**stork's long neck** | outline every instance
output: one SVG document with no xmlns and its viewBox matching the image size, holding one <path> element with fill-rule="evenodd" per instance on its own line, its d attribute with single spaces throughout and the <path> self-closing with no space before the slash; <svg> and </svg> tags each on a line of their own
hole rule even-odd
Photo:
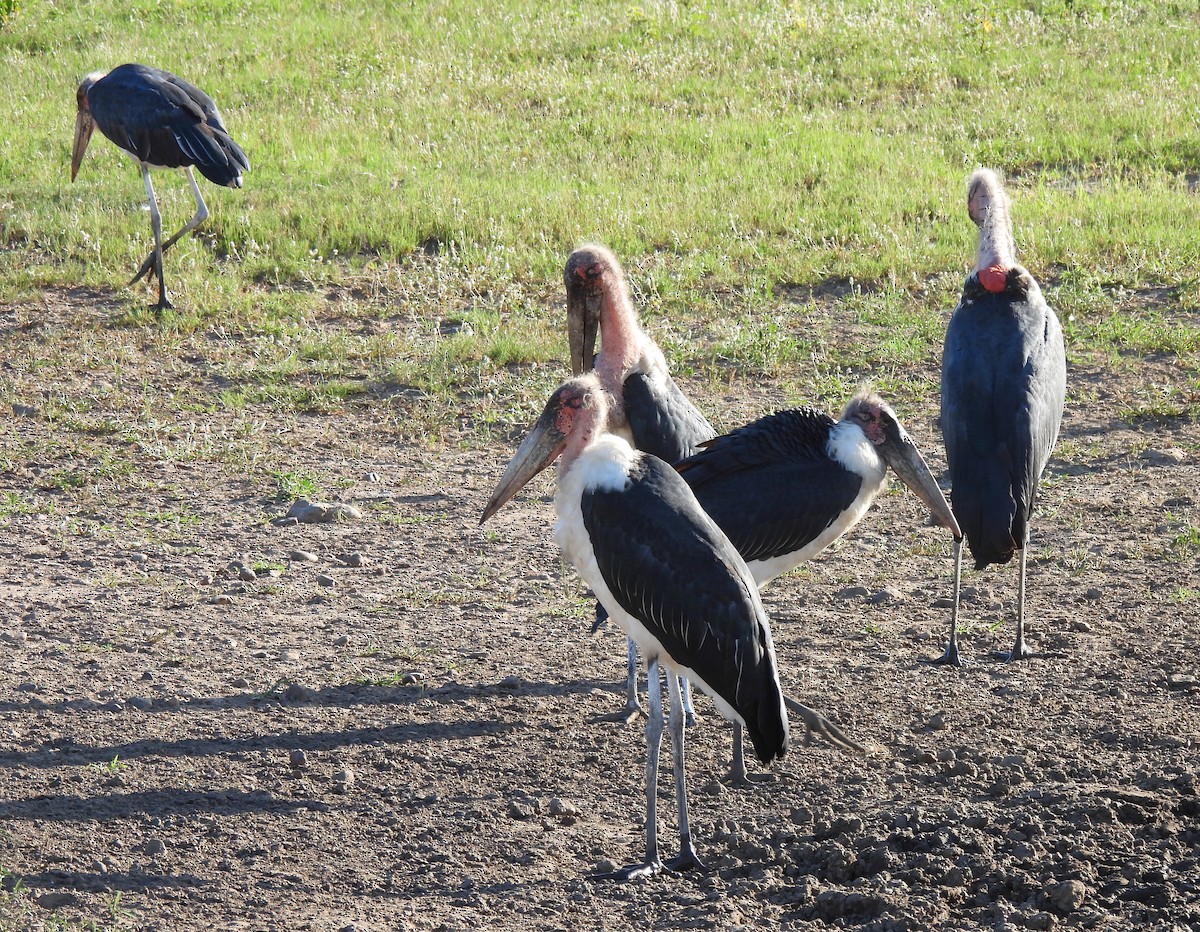
<svg viewBox="0 0 1200 932">
<path fill-rule="evenodd" d="M 623 381 L 641 354 L 643 337 L 625 282 L 619 280 L 605 288 L 600 312 L 601 356 L 597 371 L 606 389 L 612 394 L 618 411 L 623 411 Z"/>
<path fill-rule="evenodd" d="M 993 203 L 985 214 L 981 225 L 977 256 L 976 271 L 994 266 L 1009 269 L 1015 264 L 1015 247 L 1007 204 L 1002 200 L 998 203 Z"/>
<path fill-rule="evenodd" d="M 990 173 L 981 173 L 979 184 L 969 207 L 972 217 L 980 228 L 975 272 L 981 284 L 990 291 L 1002 291 L 1007 273 L 1015 264 L 1015 247 L 1008 199 L 998 180 Z"/>
</svg>

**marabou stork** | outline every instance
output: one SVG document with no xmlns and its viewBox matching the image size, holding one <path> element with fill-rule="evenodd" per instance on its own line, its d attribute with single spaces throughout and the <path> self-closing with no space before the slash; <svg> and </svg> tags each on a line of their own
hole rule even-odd
<svg viewBox="0 0 1200 932">
<path fill-rule="evenodd" d="M 1064 406 L 1066 370 L 1063 336 L 1059 322 L 1032 275 L 1016 262 L 1008 198 L 996 173 L 981 168 L 969 180 L 967 202 L 969 216 L 979 228 L 977 259 L 948 327 L 943 355 L 940 418 L 947 451 L 953 510 L 967 538 L 977 569 L 1009 562 L 1019 551 L 1020 569 L 1015 643 L 1005 659 L 1016 660 L 1033 655 L 1024 640 L 1024 607 L 1028 529 L 1039 481 L 1057 438 Z M 957 625 L 961 571 L 961 543 L 955 549 L 954 603 L 949 643 L 939 662 L 959 665 Z"/>
<path fill-rule="evenodd" d="M 155 247 L 129 282 L 130 286 L 152 271 L 159 279 L 158 309 L 170 308 L 163 277 L 163 254 L 181 237 L 196 228 L 209 214 L 191 169 L 194 165 L 210 182 L 231 187 L 241 187 L 242 173 L 250 168 L 246 155 L 228 134 L 213 100 L 196 86 L 168 72 L 140 64 L 123 64 L 107 73 L 98 71 L 85 76 L 77 91 L 78 108 L 70 176 L 74 180 L 95 127 L 140 165 L 148 198 Z M 149 173 L 150 168 L 181 168 L 188 179 L 197 207 L 195 215 L 176 233 L 163 242 L 161 218 Z"/>
<path fill-rule="evenodd" d="M 555 499 L 557 544 L 613 618 L 639 646 L 647 660 L 649 713 L 647 725 L 646 859 L 604 877 L 623 880 L 654 875 L 665 868 L 702 867 L 691 840 L 685 788 L 683 710 L 678 677 L 685 677 L 709 693 L 724 716 L 744 724 L 763 763 L 783 757 L 788 741 L 788 722 L 776 669 L 771 631 L 752 577 L 732 544 L 701 508 L 681 476 L 660 458 L 634 450 L 624 438 L 607 430 L 609 400 L 595 373 L 569 380 L 552 395 L 541 416 L 506 469 L 480 520 L 485 522 L 529 480 L 561 455 Z M 680 855 L 665 865 L 658 856 L 655 801 L 660 739 L 664 730 L 659 665 L 667 669 L 674 776 L 680 832 Z"/>
<path fill-rule="evenodd" d="M 699 444 L 717 435 L 705 417 L 689 402 L 671 376 L 662 350 L 640 327 L 622 267 L 613 253 L 603 246 L 588 244 L 576 249 L 569 257 L 563 274 L 568 306 L 568 329 L 572 374 L 577 375 L 594 368 L 603 387 L 615 401 L 610 415 L 611 429 L 625 437 L 636 448 L 672 464 L 696 451 Z M 634 640 L 628 640 L 628 662 L 626 715 L 631 716 L 640 710 L 637 691 L 638 664 Z M 690 723 L 693 719 L 689 688 L 684 685 L 684 709 Z M 598 332 L 601 340 L 601 354 L 597 360 L 595 353 Z M 597 623 L 604 619 L 598 612 Z"/>
<path fill-rule="evenodd" d="M 812 407 L 776 412 L 701 445 L 700 451 L 676 465 L 700 504 L 740 552 L 758 587 L 811 558 L 848 531 L 862 518 L 879 492 L 886 486 L 888 465 L 959 541 L 962 536 L 951 509 L 917 448 L 890 407 L 879 396 L 864 389 L 847 404 L 839 422 Z M 736 724 L 730 781 L 741 784 L 749 782 L 744 763 L 740 726 Z"/>
</svg>

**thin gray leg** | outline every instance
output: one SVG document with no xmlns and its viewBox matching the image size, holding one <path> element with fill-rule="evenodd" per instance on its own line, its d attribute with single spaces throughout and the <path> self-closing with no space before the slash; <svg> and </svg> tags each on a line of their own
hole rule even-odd
<svg viewBox="0 0 1200 932">
<path fill-rule="evenodd" d="M 667 677 L 670 706 L 670 731 L 672 744 L 673 766 L 680 836 L 680 854 L 665 865 L 672 870 L 681 870 L 705 867 L 697 855 L 693 845 L 687 811 L 686 778 L 684 763 L 685 741 L 683 703 L 681 694 L 680 679 L 668 671 Z"/>
<path fill-rule="evenodd" d="M 159 280 L 159 298 L 157 306 L 159 309 L 168 308 L 172 306 L 168 299 L 163 278 L 163 253 L 161 216 L 151 182 L 149 168 L 143 163 L 141 169 L 148 198 L 155 248 L 143 264 L 143 269 L 153 267 Z M 140 274 L 128 283 L 133 284 L 140 276 Z"/>
<path fill-rule="evenodd" d="M 957 635 L 961 588 L 961 572 L 963 540 L 958 538 L 954 543 L 954 575 L 952 612 L 949 641 L 943 656 L 931 662 L 939 664 L 962 666 L 959 650 Z M 1022 551 L 1022 561 L 1024 558 L 1024 551 Z"/>
<path fill-rule="evenodd" d="M 625 721 L 630 721 L 643 710 L 638 697 L 638 684 L 639 670 L 637 646 L 632 638 L 627 638 L 627 698 L 625 710 Z"/>
<path fill-rule="evenodd" d="M 659 664 L 657 659 L 650 659 L 647 668 L 649 710 L 645 732 L 647 744 L 646 787 L 646 854 L 644 862 L 624 867 L 614 872 L 592 875 L 592 880 L 605 880 L 628 881 L 652 877 L 665 869 L 658 855 L 656 816 L 656 789 L 662 736 L 664 725 Z"/>
<path fill-rule="evenodd" d="M 1033 652 L 1025 642 L 1024 629 L 1024 616 L 1026 581 L 1027 546 L 1020 549 L 1020 560 L 1017 613 L 1016 636 L 1013 649 L 1007 658 L 1009 662 L 1033 656 Z"/>
<path fill-rule="evenodd" d="M 685 723 L 687 727 L 695 727 L 696 721 L 692 699 L 692 687 L 690 681 L 681 677 L 679 681 L 682 692 L 682 707 Z"/>
<path fill-rule="evenodd" d="M 156 250 L 142 264 L 138 271 L 128 284 L 132 285 L 146 275 L 151 269 L 155 270 L 160 282 L 160 307 L 171 307 L 169 303 L 164 305 L 161 303 L 163 291 L 162 284 L 162 255 L 182 237 L 193 230 L 208 217 L 209 213 L 191 167 L 187 166 L 183 170 L 191 186 L 197 209 L 192 218 L 178 231 L 160 245 L 161 231 L 161 221 L 159 227 L 160 232 L 156 239 Z M 157 212 L 152 191 L 150 195 L 151 201 L 152 221 Z M 147 168 L 143 165 L 143 173 L 146 179 L 147 190 L 151 191 Z"/>
</svg>

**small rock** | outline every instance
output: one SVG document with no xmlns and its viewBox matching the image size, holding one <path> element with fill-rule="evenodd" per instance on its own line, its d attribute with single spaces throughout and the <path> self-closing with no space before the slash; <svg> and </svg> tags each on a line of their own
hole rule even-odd
<svg viewBox="0 0 1200 932">
<path fill-rule="evenodd" d="M 1196 675 L 1176 673 L 1167 676 L 1167 688 L 1173 690 L 1191 690 L 1200 685 L 1200 681 Z"/>
<path fill-rule="evenodd" d="M 338 558 L 344 564 L 351 567 L 360 567 L 365 565 L 366 561 L 360 552 L 355 551 L 344 555 L 339 555 Z"/>
<path fill-rule="evenodd" d="M 362 518 L 362 511 L 355 506 L 347 503 L 336 503 L 328 504 L 301 499 L 297 499 L 289 509 L 287 516 L 303 523 L 326 523 L 347 520 L 353 520 Z"/>
<path fill-rule="evenodd" d="M 280 660 L 284 662 L 298 662 L 301 658 L 301 652 L 293 648 L 282 650 L 280 656 Z"/>
<path fill-rule="evenodd" d="M 305 751 L 301 749 L 292 749 L 289 754 L 289 762 L 291 766 L 299 768 L 307 765 L 307 756 Z"/>
<path fill-rule="evenodd" d="M 7 643 L 19 645 L 26 643 L 28 638 L 26 633 L 22 631 L 6 630 L 0 633 L 0 639 Z"/>
<path fill-rule="evenodd" d="M 843 599 L 862 598 L 870 595 L 870 590 L 863 586 L 850 586 L 839 590 L 836 594 L 836 598 Z"/>
<path fill-rule="evenodd" d="M 534 811 L 528 804 L 514 800 L 509 802 L 508 811 L 509 816 L 515 819 L 522 820 L 527 820 L 533 817 Z"/>
<path fill-rule="evenodd" d="M 609 859 L 605 858 L 597 861 L 594 873 L 601 874 L 610 874 L 615 872 L 618 868 L 617 864 Z"/>
<path fill-rule="evenodd" d="M 950 597 L 939 597 L 931 603 L 932 608 L 945 609 L 950 609 L 954 607 L 954 600 Z"/>
<path fill-rule="evenodd" d="M 550 800 L 549 807 L 550 814 L 557 817 L 573 817 L 578 815 L 577 807 L 571 802 L 555 797 Z"/>
<path fill-rule="evenodd" d="M 146 841 L 143 847 L 145 853 L 152 856 L 165 852 L 166 848 L 165 842 L 161 839 L 157 838 L 153 838 Z"/>
<path fill-rule="evenodd" d="M 153 703 L 151 699 L 141 696 L 133 696 L 126 700 L 128 706 L 139 711 L 149 711 L 152 707 Z"/>
<path fill-rule="evenodd" d="M 303 550 L 292 550 L 287 554 L 287 558 L 291 561 L 295 562 L 312 563 L 320 562 L 318 556 L 311 552 Z"/>
<path fill-rule="evenodd" d="M 1087 899 L 1088 890 L 1085 884 L 1078 880 L 1069 880 L 1048 886 L 1045 890 L 1046 900 L 1051 907 L 1065 915 L 1077 911 Z"/>
<path fill-rule="evenodd" d="M 320 586 L 327 587 L 331 587 L 335 585 L 335 580 L 330 576 L 326 574 L 318 574 L 316 577 L 316 581 Z"/>
<path fill-rule="evenodd" d="M 936 731 L 945 730 L 948 726 L 944 712 L 938 712 L 931 717 L 927 724 L 928 728 Z"/>
<path fill-rule="evenodd" d="M 338 792 L 345 792 L 350 786 L 354 785 L 356 778 L 354 771 L 347 767 L 332 774 Z"/>
<path fill-rule="evenodd" d="M 1187 457 L 1186 453 L 1181 449 L 1173 447 L 1160 450 L 1156 449 L 1147 449 L 1141 455 L 1141 457 L 1161 466 L 1176 465 L 1184 461 Z"/>
<path fill-rule="evenodd" d="M 297 702 L 301 702 L 312 701 L 316 696 L 315 691 L 297 683 L 290 683 L 283 691 L 282 696 L 286 701 Z"/>
<path fill-rule="evenodd" d="M 518 689 L 522 684 L 521 678 L 515 675 L 510 675 L 503 678 L 498 684 L 499 687 L 505 689 Z"/>
<path fill-rule="evenodd" d="M 1104 593 L 1098 588 L 1094 587 L 1090 587 L 1085 593 L 1085 598 L 1092 601 L 1096 601 L 1101 599 L 1104 597 Z"/>
<path fill-rule="evenodd" d="M 79 898 L 75 893 L 68 891 L 50 891 L 34 898 L 34 902 L 43 909 L 51 910 L 77 906 L 80 902 Z"/>
<path fill-rule="evenodd" d="M 18 403 L 13 403 L 12 408 L 14 415 L 18 417 L 34 418 L 38 416 L 40 412 L 37 407 Z"/>
<path fill-rule="evenodd" d="M 1071 625 L 1071 630 L 1076 633 L 1092 633 L 1094 629 L 1090 623 L 1082 619 L 1073 619 Z"/>
<path fill-rule="evenodd" d="M 870 595 L 868 600 L 869 604 L 876 605 L 902 601 L 906 598 L 899 590 L 892 587 L 886 587 Z"/>
</svg>

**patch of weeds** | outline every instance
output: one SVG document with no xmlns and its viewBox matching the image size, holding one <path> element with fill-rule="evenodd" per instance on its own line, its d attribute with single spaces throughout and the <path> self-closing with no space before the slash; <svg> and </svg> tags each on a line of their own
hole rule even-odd
<svg viewBox="0 0 1200 932">
<path fill-rule="evenodd" d="M 310 474 L 299 471 L 276 471 L 272 475 L 278 486 L 276 501 L 283 502 L 294 501 L 300 498 L 315 500 L 321 497 L 320 487 L 317 479 Z"/>
<path fill-rule="evenodd" d="M 88 769 L 104 773 L 112 774 L 116 774 L 128 766 L 127 762 L 120 760 L 119 755 L 114 754 L 113 758 L 109 761 L 105 762 L 96 762 L 88 765 Z"/>
<path fill-rule="evenodd" d="M 1189 526 L 1173 538 L 1170 545 L 1170 551 L 1176 560 L 1183 562 L 1200 557 L 1200 527 Z"/>
</svg>

